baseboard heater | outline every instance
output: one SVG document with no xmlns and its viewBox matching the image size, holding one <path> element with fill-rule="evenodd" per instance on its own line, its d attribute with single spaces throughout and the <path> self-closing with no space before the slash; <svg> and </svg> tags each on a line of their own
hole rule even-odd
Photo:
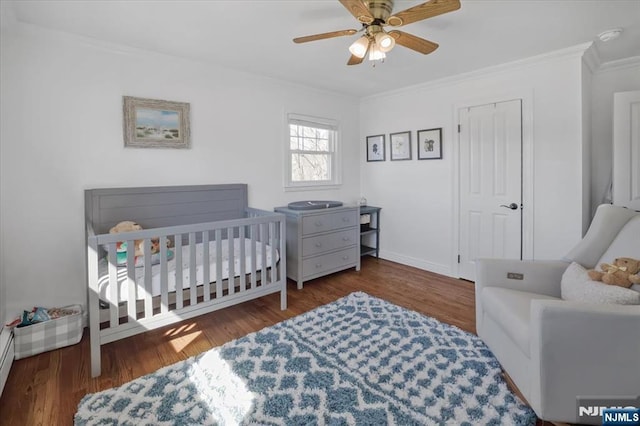
<svg viewBox="0 0 640 426">
<path fill-rule="evenodd" d="M 9 372 L 14 359 L 14 346 L 13 335 L 11 331 L 5 327 L 0 328 L 0 394 L 1 396 L 9 374 Z"/>
</svg>

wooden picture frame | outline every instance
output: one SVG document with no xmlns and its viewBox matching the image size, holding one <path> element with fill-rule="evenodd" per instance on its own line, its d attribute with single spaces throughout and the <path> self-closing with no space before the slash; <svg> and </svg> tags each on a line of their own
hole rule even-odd
<svg viewBox="0 0 640 426">
<path fill-rule="evenodd" d="M 404 132 L 390 133 L 390 161 L 407 160 L 412 160 L 411 141 L 411 131 L 406 131 Z"/>
<path fill-rule="evenodd" d="M 383 133 L 382 135 L 366 136 L 367 162 L 381 161 L 385 161 L 386 158 L 385 153 L 385 136 Z"/>
<path fill-rule="evenodd" d="M 442 159 L 442 128 L 435 128 L 431 129 L 419 130 L 417 134 L 418 143 L 417 144 L 417 156 L 418 160 L 423 160 Z"/>
<path fill-rule="evenodd" d="M 123 130 L 125 147 L 146 148 L 190 148 L 190 105 L 187 103 L 123 96 Z"/>
</svg>

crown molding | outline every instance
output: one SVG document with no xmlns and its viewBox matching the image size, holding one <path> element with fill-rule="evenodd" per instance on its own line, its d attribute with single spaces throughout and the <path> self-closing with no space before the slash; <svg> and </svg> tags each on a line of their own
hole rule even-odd
<svg viewBox="0 0 640 426">
<path fill-rule="evenodd" d="M 222 72 L 229 72 L 235 75 L 244 75 L 247 79 L 268 81 L 278 85 L 325 95 L 329 95 L 355 102 L 359 100 L 357 96 L 319 87 L 302 84 L 270 76 L 230 67 L 211 60 L 196 58 L 186 55 L 178 55 L 105 41 L 90 37 L 66 32 L 42 27 L 37 25 L 17 21 L 10 29 L 10 33 L 26 39 L 37 40 L 45 39 L 49 42 L 57 42 L 100 51 L 110 54 L 134 58 L 145 58 L 163 61 L 168 58 L 173 61 L 178 60 L 190 65 L 214 68 Z M 0 0 L 0 5 L 4 3 L 4 0 Z"/>
<path fill-rule="evenodd" d="M 380 93 L 360 98 L 366 100 L 391 96 L 419 90 L 440 88 L 441 87 L 457 83 L 481 78 L 489 75 L 493 75 L 520 69 L 560 59 L 575 57 L 582 57 L 586 51 L 593 45 L 593 42 L 588 42 L 530 57 L 480 69 L 418 84 L 390 91 Z"/>
<path fill-rule="evenodd" d="M 596 44 L 592 43 L 590 47 L 585 50 L 583 57 L 583 61 L 588 67 L 592 74 L 596 73 L 600 67 L 602 63 Z"/>
<path fill-rule="evenodd" d="M 606 62 L 601 64 L 597 72 L 598 73 L 621 70 L 627 68 L 640 67 L 640 56 L 632 56 L 634 57 L 623 58 L 623 59 Z"/>
</svg>

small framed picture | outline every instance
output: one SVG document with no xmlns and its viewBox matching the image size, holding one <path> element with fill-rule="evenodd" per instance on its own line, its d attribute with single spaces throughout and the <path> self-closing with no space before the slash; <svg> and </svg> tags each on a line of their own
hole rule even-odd
<svg viewBox="0 0 640 426">
<path fill-rule="evenodd" d="M 411 131 L 406 131 L 402 132 L 394 133 L 390 134 L 390 161 L 403 160 L 412 160 L 411 145 Z"/>
<path fill-rule="evenodd" d="M 190 148 L 190 121 L 189 114 L 190 108 L 189 103 L 123 96 L 123 119 L 124 143 L 125 147 L 144 148 Z"/>
<path fill-rule="evenodd" d="M 367 156 L 367 162 L 378 161 L 385 161 L 385 135 L 376 135 L 374 136 L 367 136 L 366 140 Z"/>
<path fill-rule="evenodd" d="M 442 128 L 435 128 L 433 129 L 420 130 L 417 132 L 418 146 L 417 156 L 418 160 L 442 159 Z"/>
</svg>

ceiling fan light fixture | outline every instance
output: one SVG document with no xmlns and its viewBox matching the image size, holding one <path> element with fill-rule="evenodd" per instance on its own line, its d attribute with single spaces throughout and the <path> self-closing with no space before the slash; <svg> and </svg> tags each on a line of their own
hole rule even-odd
<svg viewBox="0 0 640 426">
<path fill-rule="evenodd" d="M 348 29 L 328 32 L 294 38 L 293 43 L 305 43 L 320 40 L 352 35 L 360 33 L 360 37 L 349 46 L 350 57 L 347 62 L 348 66 L 361 64 L 366 56 L 375 65 L 375 61 L 384 62 L 387 53 L 393 49 L 396 44 L 424 55 L 431 53 L 438 48 L 438 44 L 396 29 L 386 31 L 387 26 L 399 27 L 461 9 L 460 0 L 426 0 L 422 3 L 396 13 L 393 12 L 395 0 L 339 0 L 343 7 L 361 24 L 359 29 Z"/>
<path fill-rule="evenodd" d="M 369 53 L 369 58 L 367 58 L 371 61 L 382 60 L 387 57 L 386 56 L 385 52 L 379 49 L 378 45 L 376 44 L 375 44 L 370 48 Z"/>
<path fill-rule="evenodd" d="M 366 36 L 362 36 L 352 44 L 349 48 L 350 53 L 355 56 L 359 58 L 363 58 L 366 54 L 368 48 L 369 42 L 368 38 Z"/>
<path fill-rule="evenodd" d="M 380 32 L 375 35 L 375 40 L 379 50 L 384 53 L 388 52 L 394 48 L 395 44 L 395 39 L 391 36 L 385 32 Z"/>
</svg>

